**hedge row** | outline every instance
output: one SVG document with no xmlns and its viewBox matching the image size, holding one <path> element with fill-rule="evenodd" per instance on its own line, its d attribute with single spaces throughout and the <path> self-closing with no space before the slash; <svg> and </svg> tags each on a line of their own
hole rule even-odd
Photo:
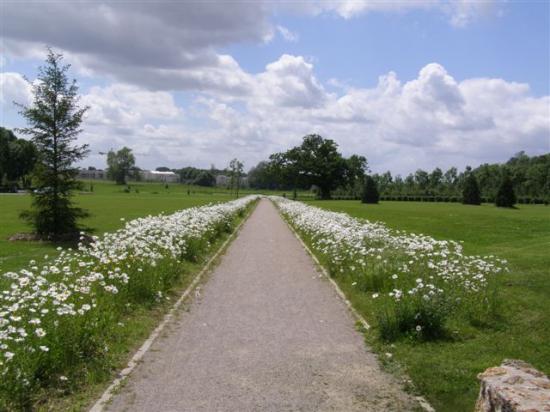
<svg viewBox="0 0 550 412">
<path fill-rule="evenodd" d="M 462 203 L 462 196 L 438 196 L 416 195 L 380 195 L 380 201 L 404 201 L 427 202 L 447 202 Z M 542 204 L 549 205 L 549 199 L 525 197 L 518 197 L 518 204 Z M 356 196 L 344 195 L 333 195 L 332 200 L 360 200 L 360 198 Z M 482 203 L 494 203 L 496 200 L 492 197 L 481 197 Z"/>
</svg>

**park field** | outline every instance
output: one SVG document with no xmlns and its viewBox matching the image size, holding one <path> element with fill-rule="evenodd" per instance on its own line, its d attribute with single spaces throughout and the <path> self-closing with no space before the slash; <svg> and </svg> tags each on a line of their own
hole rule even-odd
<svg viewBox="0 0 550 412">
<path fill-rule="evenodd" d="M 427 397 L 437 411 L 472 411 L 479 388 L 476 375 L 489 367 L 498 365 L 506 358 L 525 360 L 546 373 L 550 373 L 550 243 L 550 207 L 520 204 L 517 209 L 499 209 L 492 205 L 472 206 L 444 203 L 382 202 L 377 205 L 366 205 L 353 201 L 312 201 L 308 204 L 334 211 L 344 212 L 355 217 L 384 222 L 389 227 L 414 233 L 429 235 L 437 239 L 449 239 L 462 241 L 466 254 L 494 255 L 508 260 L 510 272 L 501 275 L 498 282 L 501 307 L 501 317 L 492 324 L 459 329 L 452 338 L 429 342 L 412 341 L 405 338 L 389 344 L 381 341 L 373 331 L 366 334 L 368 343 L 380 353 L 380 358 L 388 368 L 403 371 L 412 379 L 415 389 Z M 347 283 L 347 279 L 335 277 L 348 297 L 369 322 L 373 322 L 373 301 Z"/>
<path fill-rule="evenodd" d="M 120 219 L 129 220 L 150 215 L 155 215 L 161 213 L 169 213 L 185 208 L 230 200 L 234 198 L 227 189 L 201 187 L 178 184 L 170 184 L 166 186 L 160 183 L 130 183 L 130 192 L 125 192 L 126 186 L 117 186 L 113 182 L 103 181 L 87 181 L 83 183 L 85 190 L 75 195 L 74 200 L 77 205 L 88 210 L 92 215 L 83 221 L 82 225 L 91 229 L 90 233 L 97 235 L 123 227 L 125 222 Z M 15 233 L 30 232 L 31 228 L 18 217 L 21 211 L 29 208 L 31 201 L 30 195 L 0 194 L 0 273 L 12 270 L 16 270 L 26 266 L 31 259 L 38 260 L 47 253 L 51 256 L 56 254 L 56 249 L 59 245 L 49 242 L 27 242 L 23 241 L 11 242 L 7 239 Z M 241 190 L 240 196 L 253 192 L 249 190 Z M 93 185 L 93 192 L 90 192 L 90 185 Z"/>
<path fill-rule="evenodd" d="M 25 373 L 23 385 L 19 384 L 22 375 L 5 373 L 0 381 L 0 410 L 82 410 L 103 391 L 105 383 L 111 380 L 114 374 L 125 366 L 129 357 L 149 334 L 213 253 L 217 250 L 255 205 L 251 199 L 229 202 L 235 198 L 228 193 L 208 191 L 197 192 L 198 188 L 176 185 L 132 184 L 130 192 L 115 184 L 94 182 L 94 192 L 76 194 L 75 202 L 93 213 L 83 224 L 94 229 L 93 233 L 112 232 L 122 227 L 126 221 L 140 217 L 222 202 L 220 208 L 201 208 L 172 217 L 147 219 L 130 231 L 122 231 L 98 242 L 99 248 L 84 259 L 94 261 L 100 276 L 109 283 L 97 286 L 77 262 L 81 255 L 66 254 L 58 262 L 54 261 L 44 276 L 50 282 L 48 292 L 42 292 L 39 305 L 43 308 L 38 332 L 21 335 L 29 338 L 24 344 L 18 343 L 8 347 L 6 357 Z M 68 247 L 72 245 L 47 242 L 7 241 L 9 234 L 31 231 L 18 217 L 19 212 L 30 205 L 30 195 L 0 195 L 0 255 L 2 259 L 1 272 L 29 267 L 29 259 L 36 259 L 38 265 L 44 262 L 43 255 L 58 256 L 58 246 Z M 59 305 L 55 287 L 71 289 L 71 296 L 59 298 L 81 309 L 71 311 L 71 316 L 53 309 Z M 179 240 L 164 248 L 149 230 L 153 223 L 156 233 L 169 230 Z M 0 288 L 7 296 L 16 279 L 21 279 L 26 275 L 24 271 L 0 279 Z M 26 321 L 37 311 L 30 308 L 27 314 L 23 304 L 18 310 L 22 315 L 12 320 L 19 323 L 23 316 L 26 327 L 34 323 Z M 118 255 L 116 262 L 104 258 L 119 246 L 130 252 Z M 71 275 L 59 274 L 54 265 L 63 265 L 63 272 L 72 271 Z M 34 350 L 27 349 L 38 343 L 30 340 L 36 335 L 41 342 Z M 59 375 L 64 378 L 63 388 L 59 388 Z M 70 282 L 76 278 L 81 281 L 78 286 Z M 86 316 L 88 311 L 94 312 L 92 317 Z M 117 276 L 123 267 L 124 273 Z"/>
</svg>

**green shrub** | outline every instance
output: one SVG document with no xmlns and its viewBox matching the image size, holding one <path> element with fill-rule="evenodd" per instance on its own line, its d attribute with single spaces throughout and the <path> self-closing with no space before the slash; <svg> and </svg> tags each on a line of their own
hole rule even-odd
<svg viewBox="0 0 550 412">
<path fill-rule="evenodd" d="M 465 179 L 462 200 L 462 204 L 475 205 L 481 205 L 481 196 L 479 186 L 477 180 L 473 174 L 474 173 L 469 173 Z"/>
<path fill-rule="evenodd" d="M 362 200 L 361 198 L 362 203 L 377 204 L 380 198 L 377 186 L 375 180 L 370 176 L 366 176 L 365 179 L 364 189 L 362 195 Z"/>
<path fill-rule="evenodd" d="M 503 177 L 496 196 L 495 203 L 497 207 L 506 207 L 511 208 L 515 205 L 516 201 L 516 196 L 514 191 L 513 184 L 510 178 L 506 172 Z"/>
</svg>

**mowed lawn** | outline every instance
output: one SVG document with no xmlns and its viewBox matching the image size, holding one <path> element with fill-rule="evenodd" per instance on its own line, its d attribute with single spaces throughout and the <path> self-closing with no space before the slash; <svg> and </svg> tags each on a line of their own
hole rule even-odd
<svg viewBox="0 0 550 412">
<path fill-rule="evenodd" d="M 411 232 L 427 234 L 439 239 L 450 239 L 462 241 L 467 254 L 496 255 L 509 261 L 510 272 L 500 277 L 500 293 L 502 305 L 502 319 L 489 326 L 461 330 L 457 336 L 444 341 L 425 343 L 415 343 L 403 340 L 390 345 L 379 341 L 374 333 L 367 333 L 367 340 L 382 354 L 381 359 L 389 359 L 384 353 L 392 353 L 391 361 L 387 362 L 389 367 L 402 368 L 412 379 L 415 385 L 430 401 L 438 411 L 461 411 L 472 410 L 479 388 L 476 375 L 491 366 L 498 366 L 504 358 L 523 359 L 550 375 L 550 206 L 521 205 L 516 209 L 499 209 L 492 205 L 472 206 L 445 203 L 383 202 L 377 205 L 364 205 L 355 201 L 313 201 L 309 204 L 332 210 L 345 212 L 355 217 L 384 222 L 390 227 Z M 373 320 L 368 308 L 373 301 L 365 299 L 348 285 L 341 285 L 355 305 L 367 319 Z"/>
<path fill-rule="evenodd" d="M 82 192 L 74 196 L 77 205 L 89 210 L 91 217 L 84 220 L 82 224 L 92 229 L 92 234 L 98 235 L 108 231 L 113 231 L 123 227 L 125 222 L 120 219 L 129 220 L 151 214 L 169 213 L 185 208 L 223 201 L 228 201 L 232 199 L 228 191 L 221 189 L 216 190 L 187 186 L 179 184 L 169 184 L 167 189 L 163 184 L 147 183 L 131 184 L 129 193 L 124 193 L 125 186 L 118 186 L 111 182 L 95 181 L 93 185 L 93 193 Z M 31 259 L 39 260 L 46 254 L 52 256 L 57 253 L 56 249 L 59 245 L 49 242 L 29 242 L 23 241 L 11 242 L 7 240 L 13 233 L 30 232 L 31 228 L 19 218 L 19 213 L 29 207 L 31 203 L 30 195 L 22 195 L 0 194 L 0 274 L 10 270 L 16 270 L 25 267 Z M 90 190 L 90 182 L 85 182 L 85 189 Z M 186 193 L 189 188 L 190 194 Z"/>
</svg>

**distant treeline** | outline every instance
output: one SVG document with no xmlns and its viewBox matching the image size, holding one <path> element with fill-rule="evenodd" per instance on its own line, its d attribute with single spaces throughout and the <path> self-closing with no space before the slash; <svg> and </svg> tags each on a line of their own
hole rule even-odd
<svg viewBox="0 0 550 412">
<path fill-rule="evenodd" d="M 445 172 L 439 168 L 429 171 L 420 169 L 404 177 L 400 175 L 394 175 L 389 171 L 382 174 L 371 174 L 378 187 L 381 200 L 443 202 L 462 202 L 465 178 L 471 173 L 476 177 L 481 193 L 482 202 L 494 202 L 496 194 L 504 175 L 507 174 L 511 177 L 518 203 L 547 203 L 550 199 L 550 153 L 539 156 L 528 156 L 524 152 L 520 152 L 504 163 L 488 164 L 483 164 L 474 169 L 468 167 L 460 173 L 456 167 L 452 167 Z M 272 174 L 277 170 L 270 166 L 270 161 L 262 161 L 248 172 L 248 183 L 252 188 L 263 189 L 291 189 L 290 184 L 280 184 L 281 180 Z M 360 199 L 361 189 L 354 185 L 345 184 L 338 187 L 330 193 L 333 199 Z"/>
<path fill-rule="evenodd" d="M 483 164 L 474 169 L 468 167 L 460 173 L 455 166 L 444 172 L 440 167 L 430 171 L 420 169 L 404 177 L 400 175 L 393 176 L 390 171 L 380 174 L 370 174 L 377 186 L 381 200 L 459 202 L 463 200 L 464 183 L 468 175 L 475 176 L 483 202 L 494 202 L 497 191 L 505 174 L 511 178 L 518 203 L 548 203 L 550 199 L 550 153 L 532 157 L 520 152 L 504 163 Z M 262 161 L 245 173 L 238 173 L 242 185 L 255 189 L 311 190 L 321 198 L 359 199 L 363 191 L 364 179 L 368 171 L 367 158 L 355 154 L 345 159 L 338 151 L 338 145 L 333 141 L 317 135 L 304 136 L 302 144 L 284 152 L 272 154 L 268 160 Z M 37 158 L 36 148 L 30 141 L 17 138 L 10 130 L 0 127 L 0 190 L 31 186 L 31 173 Z M 229 184 L 228 178 L 236 173 L 229 169 L 216 169 L 213 164 L 209 169 L 190 167 L 177 168 L 157 167 L 156 171 L 173 171 L 178 175 L 180 183 L 204 186 L 216 186 L 216 176 L 225 175 L 222 185 Z"/>
<path fill-rule="evenodd" d="M 429 172 L 420 169 L 404 178 L 398 175 L 394 177 L 389 171 L 385 173 L 373 175 L 383 199 L 400 200 L 431 201 L 461 201 L 463 185 L 467 175 L 471 173 L 476 177 L 483 202 L 493 202 L 503 177 L 506 173 L 511 178 L 517 198 L 519 203 L 541 203 L 550 200 L 550 154 L 530 157 L 521 151 L 503 164 L 483 164 L 474 169 L 467 167 L 465 171 L 459 173 L 454 166 L 444 173 L 439 167 Z"/>
</svg>

